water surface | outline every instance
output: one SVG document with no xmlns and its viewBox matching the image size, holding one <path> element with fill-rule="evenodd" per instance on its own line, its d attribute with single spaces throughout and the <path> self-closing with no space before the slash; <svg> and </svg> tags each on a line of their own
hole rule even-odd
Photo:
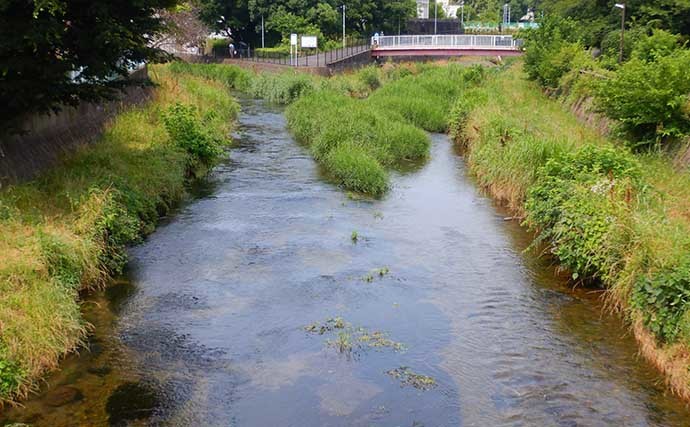
<svg viewBox="0 0 690 427">
<path fill-rule="evenodd" d="M 85 311 L 96 327 L 87 352 L 67 360 L 62 371 L 49 379 L 46 390 L 22 409 L 5 412 L 5 420 L 47 425 L 362 426 L 678 426 L 690 424 L 690 414 L 677 399 L 667 394 L 656 371 L 637 357 L 635 343 L 619 319 L 602 313 L 598 292 L 570 289 L 546 262 L 523 252 L 531 238 L 475 188 L 462 160 L 444 135 L 434 135 L 430 162 L 392 175 L 393 190 L 381 201 L 352 198 L 326 180 L 306 150 L 289 137 L 282 112 L 254 100 L 244 100 L 237 146 L 199 191 L 200 198 L 186 205 L 141 245 L 132 249 L 128 278 L 86 302 Z M 429 389 L 417 388 L 386 372 L 404 367 L 435 382 Z M 334 317 L 342 328 L 320 331 Z M 361 337 L 384 337 L 377 347 Z"/>
</svg>

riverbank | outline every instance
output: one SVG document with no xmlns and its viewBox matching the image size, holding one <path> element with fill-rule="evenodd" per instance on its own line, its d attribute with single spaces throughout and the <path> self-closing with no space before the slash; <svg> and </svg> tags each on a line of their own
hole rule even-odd
<svg viewBox="0 0 690 427">
<path fill-rule="evenodd" d="M 607 138 L 581 122 L 562 104 L 546 97 L 536 84 L 527 81 L 519 62 L 505 72 L 493 76 L 481 87 L 466 93 L 456 104 L 451 131 L 456 142 L 464 148 L 469 167 L 481 186 L 511 209 L 517 218 L 538 235 L 533 247 L 553 257 L 576 284 L 601 284 L 606 288 L 609 307 L 618 311 L 630 321 L 644 357 L 657 366 L 665 375 L 671 388 L 686 400 L 690 398 L 689 348 L 690 340 L 690 172 L 674 167 L 672 158 L 663 153 L 632 154 L 619 142 Z"/>
<path fill-rule="evenodd" d="M 25 397 L 45 373 L 55 368 L 63 355 L 77 349 L 90 331 L 80 312 L 80 293 L 101 286 L 112 276 L 120 273 L 127 260 L 125 248 L 153 230 L 159 217 L 164 215 L 184 196 L 186 182 L 209 171 L 228 143 L 231 124 L 240 109 L 223 84 L 192 76 L 173 75 L 164 67 L 152 67 L 151 73 L 157 86 L 152 101 L 143 107 L 129 110 L 117 116 L 106 128 L 101 141 L 80 150 L 56 168 L 25 184 L 10 186 L 0 192 L 0 403 L 12 402 Z"/>
</svg>

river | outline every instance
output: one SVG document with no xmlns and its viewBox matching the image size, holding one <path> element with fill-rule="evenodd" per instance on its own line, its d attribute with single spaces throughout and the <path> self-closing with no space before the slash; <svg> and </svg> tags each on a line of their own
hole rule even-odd
<svg viewBox="0 0 690 427">
<path fill-rule="evenodd" d="M 525 250 L 531 237 L 475 187 L 462 159 L 445 135 L 433 135 L 431 159 L 424 165 L 410 165 L 392 174 L 392 191 L 380 202 L 349 196 L 326 180 L 306 149 L 295 142 L 288 133 L 282 111 L 256 100 L 243 99 L 236 144 L 229 156 L 194 192 L 197 197 L 185 204 L 140 246 L 132 248 L 127 277 L 86 300 L 83 311 L 94 326 L 87 351 L 67 359 L 37 397 L 0 415 L 0 423 L 24 422 L 39 426 L 106 425 L 251 426 L 690 426 L 690 411 L 666 390 L 658 373 L 637 356 L 635 342 L 619 317 L 603 314 L 599 291 L 571 288 L 546 261 Z"/>
</svg>

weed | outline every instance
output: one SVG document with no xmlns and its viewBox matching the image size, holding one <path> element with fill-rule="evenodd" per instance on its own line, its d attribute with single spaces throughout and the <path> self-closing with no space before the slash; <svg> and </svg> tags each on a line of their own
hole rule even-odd
<svg viewBox="0 0 690 427">
<path fill-rule="evenodd" d="M 353 231 L 351 234 L 350 238 L 352 242 L 353 243 L 357 243 L 359 239 L 359 236 L 357 231 Z"/>
<path fill-rule="evenodd" d="M 414 372 L 407 366 L 404 366 L 386 371 L 386 374 L 400 381 L 402 386 L 408 385 L 420 390 L 429 390 L 437 386 L 435 379 L 429 376 L 418 374 Z"/>
</svg>

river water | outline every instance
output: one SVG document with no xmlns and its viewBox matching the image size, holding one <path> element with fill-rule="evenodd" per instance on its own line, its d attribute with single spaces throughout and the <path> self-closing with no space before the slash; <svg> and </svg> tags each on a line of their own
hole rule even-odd
<svg viewBox="0 0 690 427">
<path fill-rule="evenodd" d="M 25 422 L 43 426 L 102 425 L 251 426 L 690 426 L 690 411 L 666 391 L 655 370 L 638 358 L 634 341 L 618 317 L 602 314 L 599 292 L 571 289 L 545 261 L 523 252 L 531 237 L 477 189 L 446 135 L 434 135 L 430 162 L 392 173 L 393 190 L 381 201 L 350 197 L 325 179 L 305 148 L 290 137 L 281 111 L 255 100 L 243 99 L 236 147 L 206 182 L 195 189 L 198 197 L 186 204 L 141 245 L 132 249 L 128 276 L 86 302 L 83 311 L 95 327 L 86 352 L 67 359 L 38 397 L 0 416 L 0 423 Z"/>
</svg>

